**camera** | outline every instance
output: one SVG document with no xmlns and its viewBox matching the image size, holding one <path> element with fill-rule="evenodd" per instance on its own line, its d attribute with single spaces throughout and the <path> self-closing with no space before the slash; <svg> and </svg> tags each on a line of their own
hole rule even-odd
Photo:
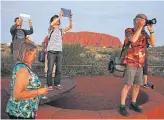
<svg viewBox="0 0 164 120">
<path fill-rule="evenodd" d="M 157 22 L 156 18 L 151 19 L 153 20 L 146 20 L 146 25 L 145 23 L 146 26 L 152 24 L 156 24 Z"/>
</svg>

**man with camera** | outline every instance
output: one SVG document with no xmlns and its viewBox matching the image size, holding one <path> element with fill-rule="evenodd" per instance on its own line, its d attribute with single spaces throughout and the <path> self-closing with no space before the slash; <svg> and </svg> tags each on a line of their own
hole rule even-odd
<svg viewBox="0 0 164 120">
<path fill-rule="evenodd" d="M 130 105 L 130 109 L 140 113 L 144 111 L 137 105 L 136 101 L 139 91 L 141 85 L 143 85 L 143 68 L 145 59 L 146 45 L 146 41 L 148 41 L 151 46 L 154 46 L 155 44 L 155 37 L 153 29 L 153 24 L 157 23 L 153 21 L 155 19 L 151 20 L 147 20 L 147 16 L 143 14 L 139 14 L 134 18 L 133 23 L 134 21 L 134 28 L 127 28 L 125 31 L 125 39 L 124 43 L 126 47 L 126 44 L 130 43 L 130 45 L 128 49 L 127 55 L 125 55 L 123 62 L 127 66 L 124 77 L 124 85 L 121 94 L 121 104 L 119 107 L 119 113 L 124 116 L 129 116 L 129 115 L 126 109 L 125 103 L 127 95 L 131 86 L 133 86 L 132 95 L 132 100 Z M 146 33 L 145 28 L 145 26 L 147 26 L 150 36 Z"/>
<path fill-rule="evenodd" d="M 49 36 L 49 40 L 47 48 L 48 54 L 47 58 L 48 60 L 48 64 L 47 79 L 47 83 L 50 89 L 58 89 L 58 90 L 62 89 L 62 87 L 60 83 L 62 71 L 62 38 L 65 32 L 66 32 L 71 29 L 72 29 L 72 13 L 69 14 L 69 26 L 65 27 L 66 28 L 61 28 L 60 23 L 61 23 L 60 20 L 65 14 L 62 10 L 59 15 L 55 15 L 51 17 L 50 22 L 49 30 L 50 30 Z M 54 87 L 53 86 L 52 77 L 52 73 L 54 65 L 55 64 L 56 64 L 56 68 L 54 82 Z"/>
<path fill-rule="evenodd" d="M 26 39 L 26 36 L 32 34 L 33 32 L 32 22 L 33 21 L 29 20 L 29 24 L 30 30 L 28 30 L 22 29 L 22 27 L 23 19 L 19 17 L 15 18 L 14 22 L 16 23 L 10 28 L 10 32 L 12 36 L 12 43 L 13 49 L 12 47 L 13 51 L 13 55 L 14 63 L 16 63 L 17 59 L 17 55 L 19 51 L 19 49 L 21 45 L 24 41 L 30 42 L 30 40 Z"/>
</svg>

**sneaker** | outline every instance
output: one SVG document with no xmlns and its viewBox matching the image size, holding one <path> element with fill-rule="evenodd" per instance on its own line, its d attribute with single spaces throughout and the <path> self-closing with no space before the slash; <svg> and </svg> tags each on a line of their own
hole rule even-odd
<svg viewBox="0 0 164 120">
<path fill-rule="evenodd" d="M 144 111 L 135 103 L 131 103 L 129 109 L 133 110 L 137 112 L 142 113 Z"/>
<path fill-rule="evenodd" d="M 59 84 L 59 85 L 54 86 L 55 88 L 56 89 L 60 90 L 64 88 Z"/>
<path fill-rule="evenodd" d="M 149 88 L 149 85 L 148 84 L 144 84 L 143 87 L 145 88 Z"/>
<path fill-rule="evenodd" d="M 123 116 L 128 117 L 129 115 L 127 111 L 125 106 L 121 106 L 120 104 L 119 109 L 119 113 Z"/>
<path fill-rule="evenodd" d="M 48 99 L 48 97 L 47 96 L 43 96 L 40 98 L 44 99 Z"/>
<path fill-rule="evenodd" d="M 49 90 L 53 90 L 53 86 L 49 86 L 49 88 L 48 86 Z"/>
</svg>

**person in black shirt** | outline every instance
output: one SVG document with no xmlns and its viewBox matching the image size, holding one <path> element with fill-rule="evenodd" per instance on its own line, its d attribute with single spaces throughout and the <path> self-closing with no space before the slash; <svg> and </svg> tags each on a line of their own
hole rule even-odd
<svg viewBox="0 0 164 120">
<path fill-rule="evenodd" d="M 13 48 L 12 46 L 13 52 L 13 59 L 15 64 L 17 60 L 17 55 L 20 47 L 23 42 L 26 41 L 26 36 L 32 34 L 33 32 L 32 22 L 33 21 L 29 20 L 29 24 L 30 30 L 28 30 L 22 29 L 22 27 L 23 19 L 18 17 L 14 19 L 15 24 L 11 26 L 13 27 L 10 28 L 10 32 L 12 36 L 12 44 Z"/>
</svg>

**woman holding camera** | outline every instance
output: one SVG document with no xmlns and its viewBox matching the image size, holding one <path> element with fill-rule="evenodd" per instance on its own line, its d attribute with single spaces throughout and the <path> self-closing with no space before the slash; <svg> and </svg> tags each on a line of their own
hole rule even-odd
<svg viewBox="0 0 164 120">
<path fill-rule="evenodd" d="M 70 14 L 70 22 L 69 26 L 63 29 L 64 28 L 60 28 L 60 20 L 63 16 L 64 14 L 62 10 L 59 15 L 55 15 L 51 17 L 50 22 L 49 30 L 50 30 L 49 36 L 49 40 L 47 48 L 48 54 L 48 64 L 47 79 L 47 83 L 50 88 L 53 89 L 52 78 L 52 73 L 54 65 L 55 62 L 56 64 L 56 69 L 54 81 L 54 85 L 56 89 L 62 89 L 62 86 L 60 84 L 62 69 L 62 38 L 65 32 L 66 32 L 71 29 L 72 29 L 72 14 Z"/>
</svg>

